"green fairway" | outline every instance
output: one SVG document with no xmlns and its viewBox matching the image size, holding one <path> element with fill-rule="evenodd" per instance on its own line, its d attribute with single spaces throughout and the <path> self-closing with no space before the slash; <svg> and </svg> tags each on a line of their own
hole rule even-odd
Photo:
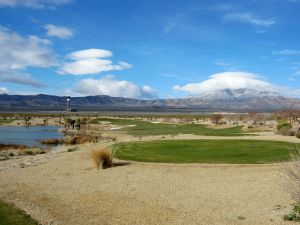
<svg viewBox="0 0 300 225">
<path fill-rule="evenodd" d="M 231 127 L 233 128 L 217 129 L 209 128 L 205 125 L 197 124 L 182 124 L 184 125 L 172 124 L 154 123 L 136 120 L 120 119 L 112 119 L 102 118 L 100 119 L 96 119 L 91 122 L 94 124 L 99 124 L 99 121 L 111 122 L 112 124 L 117 125 L 123 126 L 130 125 L 136 125 L 133 127 L 127 127 L 120 130 L 126 131 L 130 134 L 136 136 L 159 135 L 166 135 L 187 134 L 205 135 L 210 136 L 240 136 L 244 135 L 244 133 L 241 126 Z"/>
<path fill-rule="evenodd" d="M 38 223 L 34 221 L 31 217 L 27 215 L 22 211 L 17 209 L 13 206 L 11 205 L 0 201 L 0 225 L 38 225 Z"/>
<path fill-rule="evenodd" d="M 295 147 L 295 144 L 283 142 L 271 141 L 239 140 L 219 140 L 184 140 L 137 142 L 122 143 L 116 146 L 116 157 L 120 159 L 146 162 L 175 163 L 231 163 L 235 164 L 258 163 L 265 163 L 280 162 L 289 160 L 290 154 L 289 150 Z"/>
</svg>

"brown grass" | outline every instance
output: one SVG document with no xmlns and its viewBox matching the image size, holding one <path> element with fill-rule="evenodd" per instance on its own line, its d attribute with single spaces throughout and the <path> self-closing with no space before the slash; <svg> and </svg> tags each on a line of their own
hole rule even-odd
<svg viewBox="0 0 300 225">
<path fill-rule="evenodd" d="M 3 150 L 14 149 L 23 150 L 21 149 L 26 149 L 31 148 L 26 145 L 12 144 L 1 144 L 0 142 L 0 151 Z"/>
<path fill-rule="evenodd" d="M 41 144 L 52 145 L 56 145 L 63 144 L 63 139 L 50 138 L 48 139 L 41 140 L 39 141 Z"/>
<path fill-rule="evenodd" d="M 91 151 L 90 154 L 91 158 L 97 169 L 101 168 L 104 169 L 109 168 L 113 166 L 113 151 L 109 148 L 101 148 L 103 149 L 95 150 Z"/>
<path fill-rule="evenodd" d="M 67 136 L 62 139 L 57 139 L 53 138 L 42 140 L 41 139 L 40 143 L 48 145 L 52 145 L 67 144 L 73 145 L 77 144 L 81 144 L 94 142 L 98 142 L 101 137 L 92 135 L 77 135 L 73 136 Z"/>
<path fill-rule="evenodd" d="M 291 150 L 291 160 L 290 164 L 289 164 L 283 168 L 283 186 L 285 190 L 292 198 L 294 202 L 299 203 L 300 203 L 300 154 L 300 148 L 296 147 L 296 148 Z"/>
</svg>

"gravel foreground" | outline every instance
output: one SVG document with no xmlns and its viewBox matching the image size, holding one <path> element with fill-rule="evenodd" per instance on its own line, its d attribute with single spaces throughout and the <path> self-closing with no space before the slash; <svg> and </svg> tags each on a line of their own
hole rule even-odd
<svg viewBox="0 0 300 225">
<path fill-rule="evenodd" d="M 52 158 L 46 155 L 41 157 L 49 157 L 43 163 L 31 164 L 25 167 L 1 167 L 0 172 L 0 199 L 8 201 L 25 210 L 42 224 L 77 225 L 128 225 L 134 224 L 141 225 L 178 224 L 182 225 L 205 224 L 221 225 L 256 224 L 294 224 L 290 222 L 285 222 L 282 218 L 290 209 L 291 200 L 280 185 L 280 176 L 281 164 L 258 165 L 228 165 L 194 164 L 168 164 L 140 163 L 134 162 L 105 170 L 98 170 L 94 168 L 88 153 L 95 145 L 86 146 L 76 152 L 57 154 Z M 22 159 L 14 159 L 11 163 L 16 164 Z"/>
</svg>

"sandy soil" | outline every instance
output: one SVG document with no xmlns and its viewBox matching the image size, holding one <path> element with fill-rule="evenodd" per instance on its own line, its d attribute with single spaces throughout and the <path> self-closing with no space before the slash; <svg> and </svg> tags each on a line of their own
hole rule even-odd
<svg viewBox="0 0 300 225">
<path fill-rule="evenodd" d="M 219 165 L 197 164 L 161 164 L 132 162 L 123 164 L 107 170 L 98 170 L 94 168 L 89 156 L 89 151 L 106 144 L 91 144 L 80 146 L 80 151 L 72 152 L 66 152 L 60 151 L 49 154 L 0 162 L 0 199 L 12 202 L 29 213 L 42 224 L 79 225 L 151 225 L 168 224 L 192 225 L 211 224 L 215 225 L 264 224 L 292 224 L 282 220 L 282 216 L 288 212 L 292 201 L 280 185 L 280 171 L 283 164 L 254 165 Z M 300 143 L 300 140 L 293 137 L 275 136 L 267 133 L 262 136 L 250 137 L 217 137 L 227 139 L 250 139 L 287 141 Z M 142 140 L 171 139 L 212 139 L 216 137 L 189 135 L 143 137 Z M 121 132 L 112 132 L 106 134 L 117 136 L 119 141 L 132 141 L 140 139 L 129 136 Z M 29 159 L 33 162 L 25 164 Z"/>
</svg>

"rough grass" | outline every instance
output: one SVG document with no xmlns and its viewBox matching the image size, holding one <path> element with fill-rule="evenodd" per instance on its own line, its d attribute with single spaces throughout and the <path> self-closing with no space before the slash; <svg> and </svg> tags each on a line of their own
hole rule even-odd
<svg viewBox="0 0 300 225">
<path fill-rule="evenodd" d="M 283 142 L 271 141 L 239 140 L 219 140 L 184 140 L 137 142 L 123 143 L 116 145 L 116 157 L 120 159 L 137 161 L 167 163 L 222 163 L 245 164 L 269 163 L 287 161 L 290 159 L 289 153 L 289 148 L 294 147 L 295 144 Z"/>
<path fill-rule="evenodd" d="M 91 151 L 90 154 L 92 160 L 97 169 L 101 169 L 99 168 L 105 169 L 109 168 L 113 166 L 113 153 L 111 149 L 103 148 L 102 149 L 96 150 Z"/>
<path fill-rule="evenodd" d="M 129 125 L 136 125 L 133 127 L 126 127 L 120 130 L 125 131 L 129 134 L 136 136 L 160 135 L 166 135 L 187 134 L 205 135 L 210 136 L 241 136 L 245 134 L 242 130 L 242 126 L 238 126 L 229 128 L 219 129 L 208 128 L 206 125 L 198 124 L 181 124 L 183 125 L 175 124 L 154 123 L 143 121 L 134 120 L 126 119 L 114 119 L 103 118 L 99 119 L 92 120 L 92 124 L 99 124 L 99 121 L 103 121 L 110 122 L 114 125 L 124 126 Z"/>
<path fill-rule="evenodd" d="M 24 212 L 18 209 L 11 205 L 0 201 L 0 225 L 37 225 L 39 224 L 35 221 L 28 215 Z"/>
<path fill-rule="evenodd" d="M 5 124 L 13 122 L 15 119 L 8 119 L 0 118 L 0 124 Z"/>
</svg>

